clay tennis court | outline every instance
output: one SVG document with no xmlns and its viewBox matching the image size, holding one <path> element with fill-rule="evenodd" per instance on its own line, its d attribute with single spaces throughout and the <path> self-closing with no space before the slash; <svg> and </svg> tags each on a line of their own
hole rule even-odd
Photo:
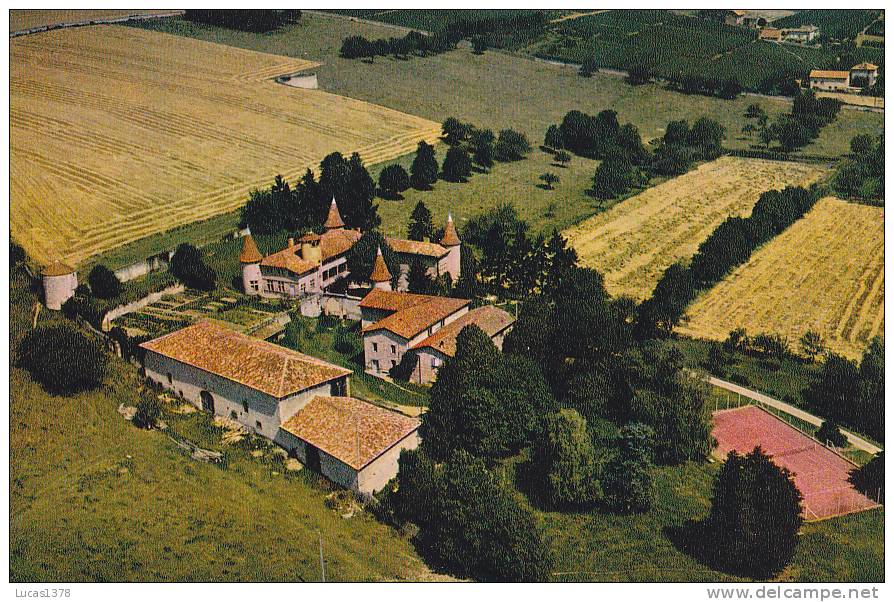
<svg viewBox="0 0 894 602">
<path fill-rule="evenodd" d="M 739 408 L 715 412 L 713 434 L 718 443 L 715 453 L 724 458 L 731 451 L 747 453 L 759 446 L 780 466 L 792 471 L 795 484 L 803 496 L 804 519 L 809 521 L 820 520 L 877 507 L 877 503 L 855 490 L 848 480 L 850 471 L 857 466 L 840 456 L 756 405 Z"/>
</svg>

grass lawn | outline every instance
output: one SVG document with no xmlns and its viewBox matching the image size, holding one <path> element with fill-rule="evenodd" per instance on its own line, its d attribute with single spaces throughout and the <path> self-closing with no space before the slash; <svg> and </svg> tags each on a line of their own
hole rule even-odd
<svg viewBox="0 0 894 602">
<path fill-rule="evenodd" d="M 319 579 L 318 537 L 322 533 L 328 580 L 417 580 L 431 576 L 409 543 L 365 513 L 347 520 L 323 504 L 327 491 L 306 476 L 285 476 L 277 465 L 255 459 L 245 450 L 229 449 L 225 468 L 197 462 L 185 455 L 163 432 L 138 430 L 115 411 L 119 403 L 135 405 L 140 380 L 134 367 L 114 359 L 102 389 L 70 397 L 50 397 L 20 369 L 10 368 L 10 578 L 14 581 L 311 581 Z M 13 347 L 30 325 L 29 312 L 35 301 L 20 275 L 12 274 L 10 339 Z M 198 437 L 209 428 L 183 420 L 185 435 Z M 43 310 L 40 322 L 62 319 Z M 178 431 L 182 422 L 171 420 L 171 430 Z"/>
<path fill-rule="evenodd" d="M 680 550 L 675 543 L 679 527 L 689 520 L 703 518 L 709 510 L 712 486 L 719 464 L 715 462 L 701 464 L 691 463 L 678 467 L 661 467 L 655 472 L 655 500 L 653 508 L 646 514 L 627 516 L 596 511 L 591 513 L 564 513 L 533 508 L 545 529 L 554 553 L 553 579 L 561 581 L 733 581 L 739 578 L 709 568 Z M 884 579 L 884 514 L 880 509 L 868 512 L 805 525 L 794 561 L 776 580 L 783 581 L 876 581 Z M 523 486 L 524 466 L 517 457 L 501 467 L 507 479 Z M 519 492 L 520 499 L 530 507 L 530 502 Z"/>
</svg>

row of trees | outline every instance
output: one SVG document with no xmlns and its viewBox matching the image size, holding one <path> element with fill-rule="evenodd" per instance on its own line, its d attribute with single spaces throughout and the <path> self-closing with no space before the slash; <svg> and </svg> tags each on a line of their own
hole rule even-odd
<svg viewBox="0 0 894 602">
<path fill-rule="evenodd" d="M 284 231 L 298 231 L 319 229 L 325 221 L 332 198 L 336 198 L 343 219 L 347 227 L 365 230 L 376 228 L 380 223 L 375 199 L 376 185 L 357 152 L 346 158 L 338 151 L 325 156 L 320 165 L 320 177 L 318 181 L 313 171 L 309 169 L 293 188 L 281 176 L 277 176 L 269 190 L 252 190 L 248 201 L 241 211 L 240 227 L 249 227 L 254 234 L 266 234 Z"/>
<path fill-rule="evenodd" d="M 884 163 L 885 157 L 883 136 L 873 139 L 870 135 L 862 134 L 851 139 L 851 158 L 839 166 L 833 181 L 833 186 L 836 192 L 844 197 L 883 202 L 884 196 Z"/>
<path fill-rule="evenodd" d="M 454 49 L 459 41 L 473 37 L 473 47 L 477 53 L 483 52 L 487 45 L 488 35 L 503 31 L 514 31 L 542 28 L 545 23 L 545 16 L 541 11 L 523 12 L 496 17 L 468 18 L 450 19 L 440 28 L 428 35 L 413 30 L 401 38 L 395 37 L 370 40 L 362 36 L 350 36 L 344 39 L 339 53 L 343 58 L 356 59 L 371 59 L 376 56 L 393 55 L 400 58 L 414 52 L 422 56 L 442 53 Z"/>
<path fill-rule="evenodd" d="M 226 10 L 214 9 L 190 9 L 185 11 L 183 18 L 189 21 L 239 30 L 262 33 L 273 30 L 288 24 L 299 22 L 302 15 L 301 10 L 293 9 L 230 9 Z"/>
<path fill-rule="evenodd" d="M 749 217 L 729 217 L 700 245 L 689 266 L 678 264 L 670 266 L 659 280 L 650 298 L 641 304 L 637 313 L 637 329 L 639 338 L 650 338 L 669 334 L 682 316 L 686 308 L 700 290 L 711 287 L 735 267 L 745 262 L 756 248 L 779 234 L 807 212 L 815 204 L 820 192 L 799 187 L 788 187 L 781 191 L 768 191 L 762 194 Z"/>
<path fill-rule="evenodd" d="M 755 136 L 768 149 L 773 142 L 778 143 L 780 149 L 785 152 L 791 152 L 807 145 L 818 136 L 822 128 L 832 122 L 840 111 L 841 101 L 829 98 L 817 98 L 813 90 L 797 91 L 793 99 L 793 107 L 790 114 L 780 114 L 772 123 L 764 110 L 757 104 L 749 105 L 745 113 L 746 124 L 743 128 L 743 133 Z"/>
</svg>

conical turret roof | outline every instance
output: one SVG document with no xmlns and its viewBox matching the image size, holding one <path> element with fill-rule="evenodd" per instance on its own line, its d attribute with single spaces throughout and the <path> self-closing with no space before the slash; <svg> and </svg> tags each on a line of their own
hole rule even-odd
<svg viewBox="0 0 894 602">
<path fill-rule="evenodd" d="M 257 263 L 261 262 L 263 258 L 252 236 L 249 234 L 243 237 L 243 248 L 240 255 L 240 263 Z"/>
<path fill-rule="evenodd" d="M 370 279 L 374 283 L 390 281 L 392 277 L 383 257 L 380 246 L 377 251 L 377 253 L 373 270 Z"/>
<path fill-rule="evenodd" d="M 327 218 L 323 226 L 328 230 L 342 228 L 345 226 L 341 216 L 334 197 L 333 198 L 329 210 Z"/>
<path fill-rule="evenodd" d="M 448 219 L 445 228 L 443 236 L 440 242 L 441 245 L 450 247 L 453 246 L 460 245 L 461 243 L 454 224 L 451 214 L 448 214 Z"/>
<path fill-rule="evenodd" d="M 59 260 L 56 260 L 43 271 L 43 276 L 61 276 L 71 274 L 75 272 L 75 269 Z"/>
</svg>

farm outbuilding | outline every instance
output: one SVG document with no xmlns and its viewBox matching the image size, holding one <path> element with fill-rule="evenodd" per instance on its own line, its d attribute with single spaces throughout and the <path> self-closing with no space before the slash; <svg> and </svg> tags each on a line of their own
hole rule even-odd
<svg viewBox="0 0 894 602">
<path fill-rule="evenodd" d="M 371 493 L 381 489 L 398 473 L 398 459 L 402 449 L 415 449 L 419 444 L 418 429 L 421 421 L 373 405 L 367 402 L 349 397 L 317 396 L 282 426 L 279 443 L 307 467 L 341 486 L 363 493 Z"/>
<path fill-rule="evenodd" d="M 44 292 L 44 300 L 47 308 L 53 310 L 60 310 L 63 304 L 74 295 L 78 284 L 76 270 L 61 261 L 56 260 L 45 269 L 42 274 L 42 281 Z"/>
</svg>

